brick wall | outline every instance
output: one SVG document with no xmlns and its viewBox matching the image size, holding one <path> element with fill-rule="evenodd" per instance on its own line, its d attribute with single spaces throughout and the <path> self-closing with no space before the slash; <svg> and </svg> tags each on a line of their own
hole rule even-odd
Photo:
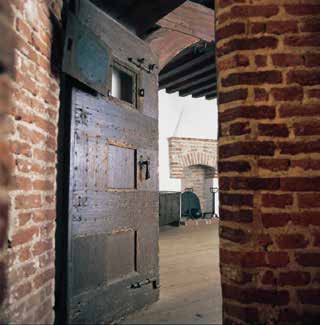
<svg viewBox="0 0 320 325">
<path fill-rule="evenodd" d="M 220 136 L 219 145 L 219 156 L 221 219 L 220 231 L 221 245 L 220 253 L 225 324 L 273 324 L 295 322 L 299 324 L 316 324 L 320 318 L 319 301 L 320 291 L 320 240 L 320 113 L 320 4 L 318 0 L 216 0 L 217 14 L 217 50 Z"/>
<path fill-rule="evenodd" d="M 6 118 L 7 112 L 10 106 L 11 88 L 14 60 L 14 37 L 12 27 L 12 18 L 10 14 L 10 10 L 9 1 L 3 0 L 0 4 L 0 32 L 3 38 L 0 47 L 0 250 L 0 305 L 2 304 L 6 291 L 6 281 L 5 253 L 2 249 L 6 242 L 7 236 L 9 202 L 7 193 L 10 180 L 10 161 L 8 152 L 7 139 L 8 126 Z M 2 320 L 2 316 L 0 313 L 0 323 Z"/>
<path fill-rule="evenodd" d="M 211 167 L 200 165 L 193 165 L 185 168 L 183 177 L 181 181 L 181 191 L 183 191 L 187 188 L 193 188 L 193 192 L 199 197 L 202 212 L 208 212 L 212 211 L 212 195 L 209 188 L 213 187 L 214 169 Z"/>
<path fill-rule="evenodd" d="M 171 178 L 175 178 L 182 179 L 185 167 L 188 167 L 194 165 L 204 165 L 209 166 L 217 170 L 217 140 L 206 139 L 188 138 L 172 137 L 168 139 L 169 147 L 169 153 L 170 175 Z"/>
<path fill-rule="evenodd" d="M 171 178 L 177 178 L 182 180 L 181 185 L 181 192 L 186 188 L 193 188 L 195 194 L 199 197 L 201 208 L 203 212 L 208 212 L 212 210 L 212 195 L 209 188 L 213 186 L 213 179 L 217 170 L 217 141 L 209 139 L 171 137 L 168 139 L 169 143 L 169 153 L 170 175 Z"/>
<path fill-rule="evenodd" d="M 62 1 L 26 0 L 11 0 L 11 14 L 16 40 L 13 91 L 13 100 L 9 115 L 10 130 L 9 139 L 10 159 L 13 179 L 10 191 L 10 222 L 8 240 L 8 246 L 6 250 L 8 285 L 7 297 L 3 309 L 4 316 L 10 323 L 49 323 L 53 322 L 54 286 L 54 266 L 55 206 L 56 150 L 57 126 L 59 102 L 59 80 L 57 73 L 59 67 L 55 61 L 55 52 L 59 47 L 56 33 L 60 28 L 59 23 Z"/>
</svg>

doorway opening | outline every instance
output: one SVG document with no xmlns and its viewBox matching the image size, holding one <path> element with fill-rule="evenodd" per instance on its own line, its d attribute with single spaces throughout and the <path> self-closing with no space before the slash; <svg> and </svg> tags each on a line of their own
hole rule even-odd
<svg viewBox="0 0 320 325">
<path fill-rule="evenodd" d="M 160 225 L 159 245 L 160 249 L 160 300 L 144 310 L 131 315 L 122 323 L 127 324 L 162 324 L 169 323 L 192 324 L 222 324 L 222 304 L 219 268 L 219 236 L 218 232 L 219 222 L 219 211 L 217 156 L 217 128 L 216 76 L 207 66 L 207 62 L 214 62 L 215 53 L 212 44 L 200 43 L 179 53 L 160 73 L 160 88 L 165 88 L 159 92 L 159 173 L 160 207 L 159 221 Z M 197 59 L 195 66 L 185 58 L 192 52 Z M 203 73 L 196 74 L 203 68 Z"/>
</svg>

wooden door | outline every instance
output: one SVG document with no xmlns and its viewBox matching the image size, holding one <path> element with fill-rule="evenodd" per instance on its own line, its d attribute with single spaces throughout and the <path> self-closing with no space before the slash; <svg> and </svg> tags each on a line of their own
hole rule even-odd
<svg viewBox="0 0 320 325">
<path fill-rule="evenodd" d="M 82 0 L 77 10 L 69 15 L 66 50 L 70 52 L 65 59 L 68 65 L 63 66 L 66 72 L 82 82 L 73 85 L 71 100 L 70 169 L 69 178 L 69 226 L 67 318 L 70 323 L 91 323 L 110 322 L 157 300 L 159 292 L 158 247 L 158 136 L 157 72 L 148 67 L 155 63 L 156 59 L 146 44 L 110 18 L 88 1 Z M 78 54 L 73 51 L 81 51 L 81 46 L 92 53 L 92 57 L 80 58 L 77 62 Z M 79 64 L 82 68 L 75 66 L 83 59 L 92 61 Z M 144 57 L 143 66 L 139 66 L 138 61 Z M 99 78 L 91 71 L 98 71 Z M 93 57 L 101 50 L 98 58 Z M 98 70 L 102 68 L 106 76 Z M 83 71 L 89 67 L 89 73 Z M 108 53 L 104 60 L 104 53 Z M 118 90 L 112 82 L 117 84 Z"/>
</svg>

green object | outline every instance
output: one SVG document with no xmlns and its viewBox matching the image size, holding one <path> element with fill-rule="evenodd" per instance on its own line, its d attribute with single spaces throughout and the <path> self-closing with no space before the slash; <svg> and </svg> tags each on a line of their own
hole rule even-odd
<svg viewBox="0 0 320 325">
<path fill-rule="evenodd" d="M 197 219 L 202 217 L 201 207 L 200 205 L 200 201 L 196 194 L 192 192 L 184 192 L 182 195 L 181 209 L 183 218 L 184 217 L 193 218 Z"/>
</svg>

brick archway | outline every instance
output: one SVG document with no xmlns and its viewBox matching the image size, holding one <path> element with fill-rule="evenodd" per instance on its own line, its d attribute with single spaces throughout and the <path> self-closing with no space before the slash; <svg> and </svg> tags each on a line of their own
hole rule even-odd
<svg viewBox="0 0 320 325">
<path fill-rule="evenodd" d="M 159 56 L 159 68 L 160 70 L 178 54 L 185 49 L 201 40 L 209 42 L 214 41 L 214 28 L 212 24 L 214 20 L 214 11 L 191 1 L 186 1 L 185 3 L 162 19 L 157 24 L 161 28 L 150 34 L 146 39 L 155 53 Z"/>
<path fill-rule="evenodd" d="M 216 159 L 211 154 L 202 152 L 190 152 L 177 156 L 177 160 L 180 161 L 181 166 L 184 168 L 196 165 L 208 166 L 209 167 L 216 169 Z"/>
</svg>

